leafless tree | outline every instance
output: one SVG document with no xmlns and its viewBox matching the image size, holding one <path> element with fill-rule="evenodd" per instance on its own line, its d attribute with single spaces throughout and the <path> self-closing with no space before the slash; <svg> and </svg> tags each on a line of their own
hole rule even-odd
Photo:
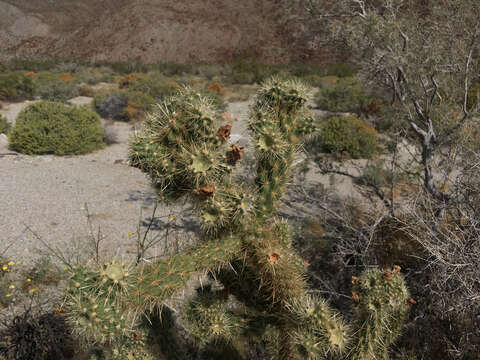
<svg viewBox="0 0 480 360">
<path fill-rule="evenodd" d="M 400 224 L 405 218 L 411 222 L 405 227 L 416 230 L 410 234 L 427 252 L 419 261 L 425 264 L 424 272 L 418 276 L 424 295 L 436 299 L 435 307 L 441 318 L 452 314 L 468 316 L 471 331 L 477 322 L 475 315 L 480 309 L 480 285 L 477 274 L 480 266 L 480 208 L 479 183 L 480 171 L 478 155 L 467 136 L 477 127 L 480 110 L 479 94 L 471 91 L 480 80 L 480 2 L 473 0 L 341 0 L 327 3 L 319 0 L 304 0 L 304 6 L 316 18 L 328 22 L 333 37 L 350 49 L 352 59 L 360 68 L 360 76 L 366 85 L 382 89 L 407 123 L 413 136 L 407 139 L 418 147 L 418 161 L 421 166 L 422 191 L 408 201 L 402 203 L 399 212 L 407 216 L 396 216 Z M 465 326 L 460 340 L 455 345 L 450 338 L 450 354 L 458 358 L 466 354 L 471 333 Z M 379 192 L 388 208 L 388 197 Z M 375 190 L 374 184 L 366 184 Z"/>
</svg>

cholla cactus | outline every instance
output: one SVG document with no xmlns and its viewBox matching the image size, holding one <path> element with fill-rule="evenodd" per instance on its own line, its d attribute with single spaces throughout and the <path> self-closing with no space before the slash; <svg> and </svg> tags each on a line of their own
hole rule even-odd
<svg viewBox="0 0 480 360">
<path fill-rule="evenodd" d="M 135 274 L 126 265 L 112 261 L 92 268 L 81 266 L 74 268 L 67 289 L 68 294 L 67 307 L 69 320 L 80 339 L 87 341 L 93 339 L 100 343 L 110 342 L 130 332 L 135 325 L 136 319 L 133 312 L 125 306 L 122 301 L 132 288 Z"/>
<path fill-rule="evenodd" d="M 231 124 L 219 124 L 215 110 L 209 101 L 191 89 L 185 88 L 157 108 L 147 120 L 144 129 L 133 138 L 130 147 L 130 164 L 148 173 L 162 200 L 173 201 L 185 195 L 194 205 L 204 232 L 197 247 L 183 254 L 130 270 L 112 263 L 94 271 L 84 268 L 77 269 L 72 277 L 70 288 L 75 324 L 82 329 L 94 326 L 95 331 L 101 332 L 101 339 L 116 335 L 109 326 L 102 330 L 107 320 L 124 332 L 129 328 L 116 317 L 92 317 L 90 304 L 122 310 L 122 314 L 148 311 L 159 307 L 178 290 L 182 289 L 193 274 L 201 272 L 208 273 L 223 286 L 218 290 L 204 289 L 185 306 L 183 318 L 187 330 L 202 342 L 220 341 L 238 345 L 236 338 L 254 336 L 266 339 L 273 359 L 321 359 L 331 356 L 358 359 L 387 358 L 387 348 L 397 337 L 408 309 L 408 293 L 398 268 L 389 271 L 369 270 L 354 281 L 353 300 L 357 302 L 356 320 L 349 327 L 323 299 L 309 295 L 306 279 L 306 265 L 293 249 L 288 223 L 274 218 L 274 213 L 291 175 L 293 162 L 303 140 L 313 129 L 313 119 L 305 108 L 308 93 L 300 83 L 272 78 L 263 84 L 252 107 L 249 127 L 256 150 L 257 176 L 252 184 L 239 184 L 234 175 L 235 164 L 241 159 L 243 149 L 236 145 L 228 145 Z"/>
</svg>

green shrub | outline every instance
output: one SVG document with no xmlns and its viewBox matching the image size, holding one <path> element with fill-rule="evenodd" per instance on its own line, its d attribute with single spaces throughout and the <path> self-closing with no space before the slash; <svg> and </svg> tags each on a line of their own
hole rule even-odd
<svg viewBox="0 0 480 360">
<path fill-rule="evenodd" d="M 388 105 L 381 106 L 378 113 L 372 118 L 372 122 L 375 128 L 381 133 L 392 134 L 392 135 L 397 133 L 400 131 L 407 133 L 409 135 L 415 136 L 413 131 L 407 120 L 402 116 L 401 109 L 399 109 L 400 105 L 395 104 L 386 106 Z"/>
<path fill-rule="evenodd" d="M 165 75 L 169 76 L 186 74 L 190 74 L 194 72 L 194 67 L 191 65 L 187 64 L 165 63 L 160 63 L 162 64 L 157 64 L 153 67 Z"/>
<path fill-rule="evenodd" d="M 47 101 L 43 101 L 28 105 L 19 115 L 9 137 L 9 145 L 11 149 L 27 154 L 53 154 L 57 155 L 82 154 L 101 148 L 105 145 L 102 139 L 103 130 L 100 125 L 100 118 L 96 113 L 86 107 L 70 106 L 59 103 Z"/>
<path fill-rule="evenodd" d="M 231 72 L 231 66 L 227 64 L 198 64 L 194 70 L 194 74 L 199 76 L 208 80 L 212 80 L 216 77 L 228 76 Z"/>
<path fill-rule="evenodd" d="M 340 77 L 340 78 L 351 77 L 355 76 L 356 72 L 356 70 L 352 65 L 348 64 L 344 64 L 340 63 L 341 64 L 329 64 L 323 65 L 324 70 L 322 71 L 326 75 L 330 75 Z"/>
<path fill-rule="evenodd" d="M 147 94 L 158 102 L 163 101 L 167 97 L 171 96 L 176 93 L 179 84 L 166 77 L 161 73 L 157 71 L 153 71 L 155 72 L 150 72 L 141 76 L 137 75 L 137 76 L 131 83 L 127 88 L 136 92 L 142 92 Z"/>
<path fill-rule="evenodd" d="M 335 83 L 328 87 L 323 88 L 316 94 L 316 103 L 319 108 L 334 112 L 354 112 L 359 113 L 362 108 L 368 103 L 368 98 L 366 92 L 358 81 L 354 78 L 341 78 Z"/>
<path fill-rule="evenodd" d="M 344 117 L 331 117 L 321 122 L 320 126 L 319 135 L 317 139 L 321 150 L 333 153 L 345 153 L 354 158 L 369 158 L 375 153 L 377 148 L 378 134 L 376 130 L 364 121 L 355 116 L 346 116 Z"/>
<path fill-rule="evenodd" d="M 120 121 L 126 121 L 138 119 L 144 116 L 146 112 L 150 111 L 155 103 L 155 100 L 149 95 L 139 91 L 132 90 L 107 92 L 94 96 L 93 105 L 96 112 L 104 118 Z"/>
<path fill-rule="evenodd" d="M 67 100 L 78 96 L 78 89 L 70 74 L 65 74 L 62 75 L 48 72 L 41 72 L 36 76 L 34 77 L 35 95 L 44 100 L 57 101 L 65 102 Z"/>
<path fill-rule="evenodd" d="M 309 74 L 301 77 L 304 82 L 312 86 L 319 87 L 323 86 L 322 85 L 322 79 L 323 79 L 320 75 L 314 74 Z"/>
<path fill-rule="evenodd" d="M 32 77 L 26 76 L 25 72 L 21 71 L 16 71 L 16 72 L 0 74 L 0 99 L 3 100 L 17 101 L 18 100 L 31 99 L 34 91 L 34 87 Z"/>
<path fill-rule="evenodd" d="M 147 80 L 147 78 L 145 74 L 137 73 L 133 73 L 129 74 L 119 78 L 118 84 L 120 89 L 131 88 Z"/>
<path fill-rule="evenodd" d="M 92 98 L 96 96 L 97 90 L 90 85 L 86 84 L 83 84 L 78 88 L 79 96 L 89 97 L 93 97 Z"/>
<path fill-rule="evenodd" d="M 231 76 L 232 83 L 237 84 L 253 84 L 255 81 L 255 73 L 251 72 L 236 72 Z"/>
<path fill-rule="evenodd" d="M 133 61 L 129 62 L 104 62 L 96 64 L 96 66 L 103 67 L 108 67 L 112 69 L 115 73 L 126 74 L 134 73 L 147 72 L 148 70 L 148 65 L 137 61 Z"/>
<path fill-rule="evenodd" d="M 232 66 L 232 71 L 230 77 L 230 82 L 234 84 L 247 84 L 260 83 L 271 76 L 276 75 L 283 71 L 286 72 L 285 66 L 279 65 L 275 65 L 263 64 L 257 63 L 251 60 L 242 60 L 235 62 Z"/>
<path fill-rule="evenodd" d="M 16 71 L 20 70 L 25 72 L 24 70 L 37 72 L 40 71 L 48 71 L 53 69 L 58 66 L 61 60 L 44 57 L 29 57 L 21 56 L 10 59 L 4 66 L 12 71 Z"/>
<path fill-rule="evenodd" d="M 103 66 L 102 67 L 92 68 L 79 72 L 74 75 L 74 81 L 77 83 L 84 83 L 89 85 L 93 85 L 102 82 L 109 82 L 113 81 L 114 77 L 114 73 L 112 69 L 107 67 Z"/>
<path fill-rule="evenodd" d="M 126 93 L 127 105 L 123 113 L 127 120 L 132 120 L 141 118 L 149 111 L 150 111 L 155 103 L 155 100 L 148 94 L 143 92 L 137 91 L 127 91 Z"/>
<path fill-rule="evenodd" d="M 124 94 L 124 93 L 105 92 L 95 96 L 93 102 L 93 108 L 98 114 L 104 118 L 109 119 L 121 121 L 125 121 L 124 111 L 128 104 L 128 100 Z"/>
<path fill-rule="evenodd" d="M 86 66 L 83 64 L 76 62 L 72 62 L 66 61 L 58 64 L 54 67 L 51 71 L 58 73 L 72 73 L 76 74 L 87 70 Z"/>
<path fill-rule="evenodd" d="M 0 116 L 0 134 L 8 134 L 11 128 L 11 124 L 8 122 L 7 118 L 1 115 Z"/>
<path fill-rule="evenodd" d="M 296 63 L 292 63 L 287 66 L 289 72 L 292 76 L 299 77 L 305 77 L 311 75 L 320 75 L 324 74 L 324 65 L 318 64 Z"/>
</svg>

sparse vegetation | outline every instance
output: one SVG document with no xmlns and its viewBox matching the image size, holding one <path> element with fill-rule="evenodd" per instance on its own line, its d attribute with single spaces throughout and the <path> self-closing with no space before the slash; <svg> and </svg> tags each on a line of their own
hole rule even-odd
<svg viewBox="0 0 480 360">
<path fill-rule="evenodd" d="M 216 352 L 223 355 L 244 353 L 241 339 L 260 338 L 267 342 L 269 355 L 276 359 L 318 358 L 328 353 L 355 358 L 368 358 L 371 354 L 387 357 L 388 346 L 397 338 L 409 308 L 406 302 L 409 296 L 398 266 L 388 270 L 371 269 L 354 279 L 353 300 L 357 303 L 352 335 L 342 319 L 322 298 L 308 293 L 305 278 L 306 265 L 293 250 L 290 226 L 273 215 L 291 175 L 292 163 L 301 138 L 313 131 L 313 120 L 305 108 L 306 90 L 299 82 L 274 79 L 265 82 L 259 90 L 251 111 L 249 128 L 252 134 L 258 163 L 256 180 L 250 184 L 238 184 L 232 174 L 236 163 L 241 161 L 243 152 L 238 146 L 227 146 L 231 125 L 219 125 L 219 114 L 208 99 L 194 89 L 185 88 L 167 100 L 147 118 L 143 129 L 131 140 L 129 162 L 149 175 L 161 199 L 169 202 L 187 197 L 197 211 L 203 233 L 196 246 L 168 259 L 140 263 L 137 268 L 113 260 L 98 264 L 73 266 L 68 288 L 67 316 L 75 334 L 88 342 L 119 344 L 139 325 L 137 315 L 160 307 L 196 273 L 211 274 L 210 285 L 203 287 L 183 309 L 182 316 L 185 328 L 209 354 L 209 344 L 217 344 Z"/>
<path fill-rule="evenodd" d="M 477 359 L 480 352 L 479 318 L 480 216 L 479 152 L 480 148 L 480 7 L 478 1 L 312 0 L 292 2 L 288 19 L 306 31 L 305 55 L 312 63 L 262 64 L 252 55 L 224 64 L 143 63 L 139 61 L 91 63 L 85 60 L 50 59 L 36 56 L 0 61 L 0 111 L 16 112 L 22 105 L 11 102 L 42 98 L 21 112 L 14 127 L 0 114 L 0 133 L 9 133 L 9 148 L 25 154 L 84 154 L 114 143 L 120 144 L 82 159 L 25 156 L 2 150 L 0 165 L 7 164 L 5 180 L 17 175 L 8 166 L 20 164 L 18 170 L 75 162 L 105 167 L 115 174 L 135 174 L 127 180 L 142 185 L 146 174 L 156 194 L 117 191 L 124 206 L 155 207 L 151 218 L 141 218 L 137 228 L 114 239 L 110 256 L 99 253 L 101 234 L 69 260 L 47 244 L 50 255 L 26 264 L 0 256 L 0 359 L 151 360 L 158 358 L 186 360 L 264 360 L 337 359 L 364 360 Z M 326 49 L 323 59 L 346 61 L 350 64 L 319 64 L 313 48 L 321 43 Z M 95 98 L 90 106 L 66 106 L 65 101 L 78 95 Z M 111 213 L 96 211 L 87 220 L 115 217 Z M 44 227 L 55 230 L 58 219 Z M 189 240 L 169 236 L 176 231 Z M 313 109 L 307 101 L 315 93 Z M 136 240 L 124 248 L 125 238 Z"/>
<path fill-rule="evenodd" d="M 39 72 L 33 79 L 35 89 L 34 94 L 44 100 L 57 101 L 63 102 L 78 95 L 77 85 L 75 84 L 71 75 L 66 73 L 64 74 L 58 74 L 47 72 Z"/>
<path fill-rule="evenodd" d="M 26 99 L 31 99 L 33 95 L 34 90 L 34 86 L 32 78 L 29 74 L 22 71 L 13 72 L 0 74 L 0 100 L 20 101 Z"/>
</svg>

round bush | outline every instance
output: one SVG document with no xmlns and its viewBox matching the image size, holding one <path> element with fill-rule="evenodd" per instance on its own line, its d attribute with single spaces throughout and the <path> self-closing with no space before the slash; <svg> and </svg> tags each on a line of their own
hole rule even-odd
<svg viewBox="0 0 480 360">
<path fill-rule="evenodd" d="M 343 78 L 335 82 L 330 86 L 321 89 L 316 96 L 316 103 L 319 108 L 334 112 L 359 112 L 368 102 L 368 97 L 361 85 L 355 78 Z"/>
<path fill-rule="evenodd" d="M 325 120 L 320 124 L 319 142 L 318 144 L 323 151 L 334 153 L 346 153 L 354 158 L 370 158 L 375 152 L 377 148 L 378 134 L 375 129 L 364 121 L 355 116 L 346 116 L 344 117 L 332 117 Z"/>
<path fill-rule="evenodd" d="M 128 98 L 122 93 L 115 93 L 113 94 L 102 94 L 95 96 L 93 103 L 94 103 L 94 108 L 98 114 L 104 118 L 122 121 L 128 120 L 125 116 L 124 111 L 128 104 Z"/>
<path fill-rule="evenodd" d="M 96 112 L 104 118 L 120 121 L 140 120 L 149 111 L 150 111 L 155 103 L 155 101 L 151 96 L 146 93 L 138 91 L 129 90 L 127 91 L 122 91 L 111 93 L 98 94 L 94 99 L 94 108 Z"/>
<path fill-rule="evenodd" d="M 103 130 L 100 125 L 100 119 L 98 115 L 87 107 L 70 106 L 59 103 L 47 101 L 42 101 L 30 105 L 21 111 L 11 132 L 9 139 L 9 145 L 11 149 L 26 154 L 53 154 L 57 155 L 82 154 L 104 147 Z"/>
</svg>

